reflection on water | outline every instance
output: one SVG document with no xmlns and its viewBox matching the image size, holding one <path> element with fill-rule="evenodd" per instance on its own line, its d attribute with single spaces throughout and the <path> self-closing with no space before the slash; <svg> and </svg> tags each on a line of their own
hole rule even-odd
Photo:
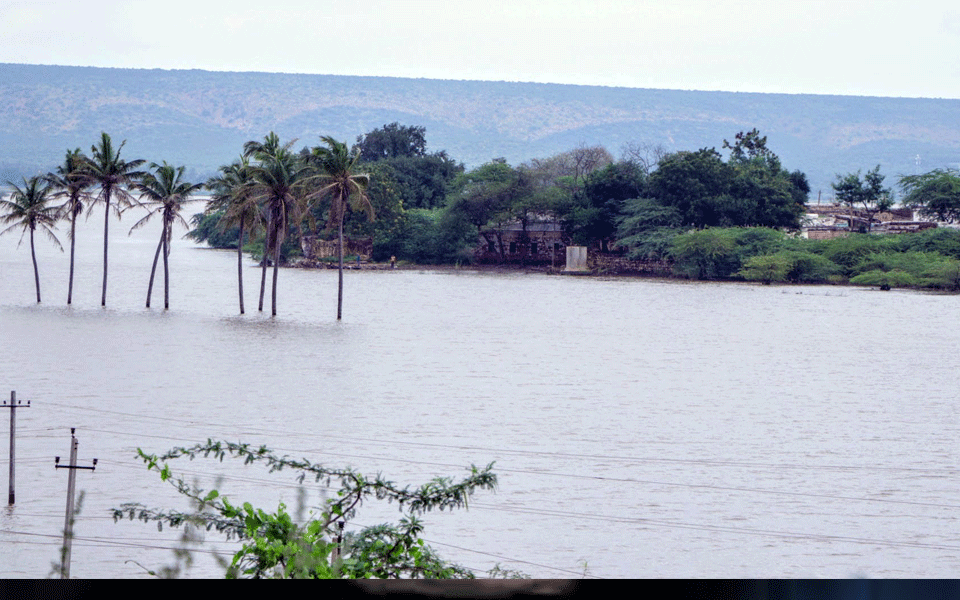
<svg viewBox="0 0 960 600">
<path fill-rule="evenodd" d="M 2 576 L 46 576 L 59 541 L 67 479 L 51 459 L 68 451 L 69 427 L 78 427 L 81 462 L 99 458 L 97 471 L 77 474 L 86 498 L 77 526 L 72 572 L 76 577 L 145 576 L 131 559 L 152 568 L 171 562 L 176 534 L 138 523 L 113 524 L 106 509 L 127 501 L 186 510 L 187 504 L 133 458 L 137 447 L 156 452 L 211 437 L 267 444 L 285 454 L 382 473 L 400 482 L 420 483 L 437 475 L 456 475 L 467 465 L 496 461 L 501 489 L 475 496 L 468 512 L 428 515 L 426 536 L 444 556 L 483 571 L 497 563 L 543 577 L 591 575 L 669 577 L 945 577 L 960 569 L 960 544 L 955 540 L 958 334 L 943 316 L 954 314 L 958 297 L 829 287 L 787 287 L 445 271 L 347 272 L 343 323 L 336 323 L 336 271 L 282 270 L 279 280 L 279 316 L 274 319 L 255 313 L 258 270 L 245 269 L 248 315 L 237 315 L 235 255 L 177 242 L 171 256 L 171 311 L 143 308 L 156 232 L 149 228 L 129 236 L 112 223 L 109 307 L 99 308 L 101 244 L 96 213 L 80 232 L 74 307 L 65 307 L 67 256 L 38 243 L 44 305 L 34 304 L 29 248 L 0 236 L 0 389 L 13 389 L 33 406 L 17 413 L 17 505 L 0 512 L 0 544 L 18 551 L 0 566 Z M 291 475 L 271 474 L 202 460 L 178 465 L 200 483 L 217 484 L 234 498 L 273 508 L 281 501 L 296 507 L 298 489 Z M 395 508 L 372 505 L 360 510 L 359 525 L 397 519 Z M 217 574 L 212 560 L 201 555 L 193 576 Z M 321 490 L 308 486 L 308 503 L 321 502 Z M 204 549 L 230 548 L 211 537 Z"/>
</svg>

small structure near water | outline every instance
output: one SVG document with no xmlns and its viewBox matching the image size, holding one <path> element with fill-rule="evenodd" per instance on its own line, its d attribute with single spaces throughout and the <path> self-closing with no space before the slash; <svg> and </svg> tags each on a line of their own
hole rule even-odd
<svg viewBox="0 0 960 600">
<path fill-rule="evenodd" d="M 338 253 L 338 240 L 322 240 L 313 235 L 306 235 L 301 238 L 301 249 L 305 259 L 314 260 L 336 257 Z M 344 256 L 358 256 L 365 261 L 370 261 L 372 254 L 372 238 L 348 238 L 344 237 Z"/>
<path fill-rule="evenodd" d="M 583 246 L 566 246 L 566 266 L 563 272 L 585 272 L 589 271 L 587 264 L 587 247 Z"/>
</svg>

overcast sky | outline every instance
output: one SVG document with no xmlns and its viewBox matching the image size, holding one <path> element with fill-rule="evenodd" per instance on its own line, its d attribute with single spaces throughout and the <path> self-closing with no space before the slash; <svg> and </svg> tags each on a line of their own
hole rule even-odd
<svg viewBox="0 0 960 600">
<path fill-rule="evenodd" d="M 81 0 L 0 1 L 0 62 L 111 67 L 253 71 L 558 83 L 695 90 L 960 98 L 960 3 L 956 0 L 764 0 L 269 0 Z"/>
</svg>

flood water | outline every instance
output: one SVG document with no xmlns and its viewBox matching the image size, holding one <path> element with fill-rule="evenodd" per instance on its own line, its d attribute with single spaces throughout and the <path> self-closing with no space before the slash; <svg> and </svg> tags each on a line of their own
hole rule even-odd
<svg viewBox="0 0 960 600">
<path fill-rule="evenodd" d="M 436 476 L 462 476 L 466 467 L 496 462 L 498 491 L 476 493 L 466 511 L 427 514 L 424 538 L 443 556 L 482 573 L 497 564 L 538 577 L 954 577 L 960 570 L 960 500 L 957 496 L 960 350 L 958 296 L 824 286 L 770 286 L 458 271 L 350 271 L 345 274 L 344 320 L 336 323 L 337 271 L 280 270 L 278 317 L 256 313 L 259 272 L 249 260 L 244 269 L 247 315 L 237 314 L 235 254 L 176 240 L 171 256 L 171 309 L 163 312 L 161 278 L 150 310 L 143 307 L 160 222 L 126 235 L 137 215 L 112 222 L 107 309 L 100 308 L 103 212 L 96 210 L 79 230 L 74 305 L 65 306 L 68 258 L 42 237 L 37 240 L 44 303 L 36 305 L 28 241 L 12 234 L 0 237 L 0 393 L 32 403 L 17 411 L 16 505 L 0 509 L 0 577 L 44 577 L 58 556 L 68 477 L 53 458 L 69 456 L 70 427 L 77 428 L 81 466 L 98 457 L 97 470 L 76 473 L 85 498 L 75 526 L 71 572 L 74 577 L 149 577 L 145 570 L 172 564 L 179 532 L 138 522 L 113 523 L 108 510 L 125 502 L 186 511 L 191 505 L 135 458 L 136 447 L 157 453 L 210 438 L 267 445 L 281 453 L 418 485 Z M 313 485 L 298 486 L 294 474 L 201 459 L 170 463 L 175 473 L 266 509 L 320 504 L 325 490 Z M 212 556 L 236 548 L 208 532 L 187 574 L 196 578 L 223 575 Z M 399 520 L 396 507 L 364 504 L 351 527 Z M 0 413 L 0 480 L 7 481 L 6 409 Z"/>
</svg>

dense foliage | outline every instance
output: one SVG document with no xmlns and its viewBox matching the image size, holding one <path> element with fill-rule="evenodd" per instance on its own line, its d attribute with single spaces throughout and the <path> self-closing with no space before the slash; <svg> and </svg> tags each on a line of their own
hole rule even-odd
<svg viewBox="0 0 960 600">
<path fill-rule="evenodd" d="M 854 235 L 819 241 L 796 238 L 775 230 L 760 228 L 712 228 L 674 235 L 664 252 L 673 262 L 673 270 L 677 275 L 700 279 L 741 279 L 760 282 L 825 283 L 849 282 L 856 285 L 878 286 L 887 289 L 894 287 L 916 287 L 960 291 L 960 229 L 929 229 L 921 232 L 896 236 Z"/>
<path fill-rule="evenodd" d="M 960 222 L 960 171 L 953 169 L 937 169 L 925 174 L 919 175 L 905 176 L 900 178 L 900 185 L 905 193 L 904 205 L 919 207 L 922 215 L 951 223 Z"/>
</svg>

